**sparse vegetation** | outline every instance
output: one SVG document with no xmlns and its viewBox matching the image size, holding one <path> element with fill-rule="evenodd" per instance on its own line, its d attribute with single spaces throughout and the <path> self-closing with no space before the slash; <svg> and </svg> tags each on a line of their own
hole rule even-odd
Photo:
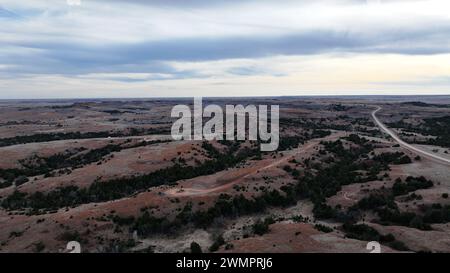
<svg viewBox="0 0 450 273">
<path fill-rule="evenodd" d="M 320 224 L 315 224 L 314 226 L 317 230 L 325 233 L 329 233 L 333 231 L 333 229 L 327 226 Z"/>
<path fill-rule="evenodd" d="M 366 241 L 376 241 L 395 250 L 408 250 L 407 246 L 396 239 L 400 231 L 408 235 L 419 231 L 426 241 L 429 229 L 445 230 L 450 220 L 450 207 L 447 203 L 448 193 L 437 192 L 447 184 L 437 179 L 435 184 L 429 179 L 430 161 L 414 155 L 392 140 L 386 141 L 370 116 L 371 105 L 336 102 L 327 103 L 326 99 L 318 104 L 311 100 L 290 102 L 280 118 L 280 140 L 278 152 L 260 152 L 259 141 L 232 141 L 226 140 L 164 144 L 167 140 L 145 141 L 127 136 L 168 133 L 170 120 L 156 120 L 151 116 L 171 105 L 172 101 L 132 102 L 143 106 L 132 106 L 131 102 L 118 107 L 122 102 L 75 103 L 67 106 L 44 106 L 52 115 L 52 121 L 32 121 L 25 115 L 33 107 L 20 107 L 24 120 L 5 121 L 1 124 L 8 133 L 20 130 L 16 137 L 0 138 L 0 147 L 57 140 L 61 140 L 54 151 L 51 144 L 27 144 L 34 149 L 21 154 L 13 147 L 3 148 L 16 162 L 1 161 L 4 169 L 0 169 L 0 188 L 6 188 L 0 197 L 0 205 L 9 223 L 20 223 L 5 229 L 6 235 L 0 246 L 6 252 L 20 245 L 18 241 L 32 238 L 35 243 L 28 243 L 25 251 L 54 252 L 55 240 L 61 245 L 72 240 L 83 242 L 83 249 L 106 252 L 154 252 L 164 250 L 198 253 L 222 250 L 241 251 L 247 240 L 260 242 L 276 250 L 281 244 L 272 235 L 286 229 L 289 236 L 305 239 L 313 228 L 328 238 L 342 237 L 342 231 L 349 240 L 345 247 L 360 246 Z M 435 111 L 429 111 L 430 115 L 416 115 L 412 117 L 392 111 L 396 104 L 383 105 L 383 118 L 404 129 L 398 133 L 407 142 L 446 146 L 448 141 L 448 117 L 439 117 Z M 126 168 L 108 174 L 109 168 L 120 168 L 117 163 L 135 147 L 137 162 L 133 156 L 127 158 Z M 421 168 L 425 165 L 426 169 L 421 177 L 407 177 L 409 168 Z M 161 242 L 182 236 L 183 249 L 173 249 L 175 244 Z M 91 181 L 83 181 L 84 170 L 95 173 Z M 415 251 L 420 244 L 408 236 L 408 243 Z M 145 238 L 157 241 L 149 247 L 140 244 Z M 81 129 L 71 125 L 79 123 L 79 115 L 86 119 Z M 448 153 L 448 149 L 433 147 L 433 153 Z M 434 107 L 423 103 L 411 103 L 411 107 Z M 211 234 L 212 245 L 205 245 L 205 235 Z M 91 132 L 93 125 L 108 131 Z M 193 183 L 201 182 L 191 197 Z M 150 124 L 159 125 L 152 129 L 144 129 Z M 203 189 L 214 194 L 200 194 Z M 148 112 L 147 105 L 157 106 Z M 410 164 L 404 168 L 392 165 Z M 290 244 L 295 243 L 293 238 L 287 237 Z M 71 139 L 67 148 L 62 145 Z M 296 114 L 296 109 L 301 109 L 301 115 Z M 203 228 L 207 233 L 196 233 Z M 324 141 L 311 140 L 326 137 Z M 302 145 L 300 152 L 293 152 Z M 37 230 L 38 237 L 31 236 Z"/>
<path fill-rule="evenodd" d="M 222 235 L 218 235 L 213 244 L 210 246 L 209 250 L 210 252 L 214 252 L 218 250 L 221 246 L 225 244 L 225 241 Z"/>
<path fill-rule="evenodd" d="M 254 233 L 260 236 L 264 234 L 269 232 L 269 225 L 274 223 L 275 221 L 271 218 L 267 218 L 264 220 L 259 219 L 253 224 L 252 228 Z"/>
</svg>

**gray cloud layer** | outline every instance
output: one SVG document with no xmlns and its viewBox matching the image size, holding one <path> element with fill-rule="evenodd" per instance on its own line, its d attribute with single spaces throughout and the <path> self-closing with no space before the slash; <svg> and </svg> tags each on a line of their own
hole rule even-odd
<svg viewBox="0 0 450 273">
<path fill-rule="evenodd" d="M 24 51 L 23 56 L 20 52 L 1 57 L 1 63 L 15 65 L 9 72 L 14 73 L 27 73 L 72 74 L 118 72 L 141 73 L 165 73 L 176 74 L 185 73 L 192 75 L 191 71 L 185 72 L 176 71 L 164 62 L 169 61 L 204 61 L 241 58 L 256 58 L 277 55 L 305 55 L 325 53 L 346 53 L 350 52 L 369 53 L 429 54 L 448 53 L 450 49 L 444 45 L 444 37 L 441 42 L 431 33 L 412 34 L 401 37 L 386 37 L 370 39 L 352 36 L 346 33 L 314 32 L 305 34 L 291 35 L 280 37 L 236 37 L 201 39 L 194 38 L 144 42 L 131 44 L 110 44 L 99 46 L 57 42 L 39 43 L 16 43 L 15 46 L 20 46 Z M 435 43 L 423 45 L 420 41 L 426 40 L 430 37 L 434 37 Z M 37 50 L 37 53 L 29 56 L 27 50 Z"/>
<path fill-rule="evenodd" d="M 377 25 L 369 26 L 362 32 L 355 32 L 338 29 L 325 29 L 321 27 L 313 27 L 296 31 L 294 27 L 289 33 L 273 34 L 250 33 L 231 35 L 201 35 L 189 37 L 161 37 L 134 42 L 102 41 L 94 43 L 70 39 L 70 33 L 63 36 L 48 30 L 47 40 L 35 39 L 35 33 L 29 32 L 30 39 L 12 39 L 2 42 L 4 49 L 0 51 L 0 65 L 12 66 L 6 70 L 0 71 L 3 77 L 14 77 L 14 75 L 35 74 L 53 74 L 80 75 L 92 73 L 161 73 L 171 75 L 171 78 L 203 77 L 203 75 L 191 70 L 178 70 L 166 62 L 193 62 L 241 58 L 246 59 L 266 57 L 278 55 L 307 55 L 327 53 L 341 54 L 352 53 L 438 54 L 449 53 L 450 21 L 437 18 L 434 22 L 424 27 L 405 29 L 385 29 L 380 32 Z M 195 0 L 185 0 L 165 1 L 161 0 L 145 1 L 134 0 L 130 3 L 151 7 L 168 6 L 182 10 L 187 7 L 192 7 L 220 12 L 218 6 L 225 5 L 230 6 L 242 1 L 215 0 L 211 1 Z M 5 8 L 0 8 L 0 19 L 10 23 L 21 16 Z M 242 68 L 227 71 L 233 74 L 240 75 L 266 73 L 262 70 L 255 68 Z M 340 1 L 347 3 L 358 3 L 362 1 Z M 108 1 L 116 3 L 120 5 L 124 1 Z M 5 28 L 2 32 L 12 35 Z M 254 4 L 259 1 L 243 1 Z M 106 1 L 97 0 L 92 2 L 102 3 Z M 44 20 L 53 15 L 44 15 Z M 115 78 L 126 81 L 130 79 Z M 265 23 L 271 26 L 271 21 Z M 28 32 L 25 27 L 22 32 Z M 288 29 L 289 25 L 283 25 Z M 157 76 L 153 79 L 161 79 Z"/>
</svg>

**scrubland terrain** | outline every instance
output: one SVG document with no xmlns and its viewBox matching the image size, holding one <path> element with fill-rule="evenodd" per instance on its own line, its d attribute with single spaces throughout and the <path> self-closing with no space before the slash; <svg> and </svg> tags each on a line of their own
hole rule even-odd
<svg viewBox="0 0 450 273">
<path fill-rule="evenodd" d="M 422 155 L 399 144 L 376 125 L 370 114 L 378 107 L 382 108 L 376 116 L 407 143 L 444 158 L 450 158 L 450 97 L 435 97 L 343 97 L 339 98 L 272 98 L 208 99 L 203 104 L 280 104 L 280 144 L 277 152 L 262 152 L 256 141 L 173 141 L 170 135 L 172 106 L 180 103 L 192 104 L 191 100 L 156 100 L 36 101 L 0 101 L 0 252 L 65 252 L 67 241 L 79 241 L 84 252 L 245 252 L 370 252 L 366 249 L 367 241 L 381 242 L 383 252 L 450 252 L 450 164 Z"/>
</svg>

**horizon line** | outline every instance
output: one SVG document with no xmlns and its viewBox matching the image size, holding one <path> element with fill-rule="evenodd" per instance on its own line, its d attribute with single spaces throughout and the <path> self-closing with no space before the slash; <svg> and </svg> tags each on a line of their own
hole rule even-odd
<svg viewBox="0 0 450 273">
<path fill-rule="evenodd" d="M 192 99 L 196 97 L 208 98 L 213 99 L 222 99 L 245 98 L 328 98 L 351 97 L 450 97 L 450 93 L 448 94 L 400 94 L 386 95 L 364 94 L 360 95 L 356 94 L 350 95 L 351 94 L 335 95 L 288 95 L 276 96 L 278 95 L 270 96 L 260 96 L 256 95 L 252 96 L 194 96 L 162 97 L 89 97 L 47 98 L 0 98 L 0 101 L 19 101 L 48 100 L 46 101 L 55 100 L 131 100 L 135 99 L 142 100 L 158 100 L 162 99 L 166 100 L 175 99 Z"/>
</svg>

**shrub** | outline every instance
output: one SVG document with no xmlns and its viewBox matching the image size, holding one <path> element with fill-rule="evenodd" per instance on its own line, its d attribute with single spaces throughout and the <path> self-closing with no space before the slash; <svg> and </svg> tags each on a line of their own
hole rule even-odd
<svg viewBox="0 0 450 273">
<path fill-rule="evenodd" d="M 59 240 L 68 242 L 71 241 L 76 241 L 81 242 L 82 240 L 80 235 L 78 231 L 72 231 L 74 232 L 69 231 L 65 231 L 65 232 L 61 234 L 58 238 Z"/>
<path fill-rule="evenodd" d="M 209 250 L 210 252 L 214 252 L 218 250 L 220 247 L 221 246 L 225 244 L 225 241 L 222 235 L 219 235 L 214 242 L 210 247 Z"/>
<path fill-rule="evenodd" d="M 16 179 L 14 183 L 15 183 L 16 186 L 19 186 L 29 181 L 29 179 L 25 176 L 21 175 L 23 176 L 20 176 Z"/>
<path fill-rule="evenodd" d="M 408 177 L 405 182 L 406 183 L 396 181 L 393 186 L 392 190 L 394 195 L 397 196 L 403 195 L 417 190 L 420 189 L 427 189 L 433 187 L 433 182 L 421 176 L 421 177 L 414 178 L 416 177 Z"/>
<path fill-rule="evenodd" d="M 373 228 L 365 224 L 354 224 L 356 225 L 349 224 L 345 224 L 343 225 L 343 229 L 345 232 L 347 237 L 354 239 L 366 241 L 380 241 L 380 234 Z"/>
<path fill-rule="evenodd" d="M 269 225 L 275 222 L 274 221 L 272 218 L 267 218 L 263 221 L 259 219 L 253 224 L 252 228 L 254 233 L 261 236 L 262 235 L 268 232 L 269 232 Z"/>
<path fill-rule="evenodd" d="M 317 224 L 313 227 L 319 231 L 326 233 L 329 233 L 333 231 L 333 229 L 327 226 L 321 224 Z"/>
<path fill-rule="evenodd" d="M 387 206 L 391 207 L 395 206 L 394 200 L 391 197 L 380 194 L 370 194 L 369 196 L 362 199 L 357 203 L 356 207 L 363 210 L 375 209 L 383 206 Z"/>
<path fill-rule="evenodd" d="M 202 253 L 202 251 L 201 247 L 198 243 L 194 242 L 192 242 L 190 246 L 191 253 Z"/>
</svg>

